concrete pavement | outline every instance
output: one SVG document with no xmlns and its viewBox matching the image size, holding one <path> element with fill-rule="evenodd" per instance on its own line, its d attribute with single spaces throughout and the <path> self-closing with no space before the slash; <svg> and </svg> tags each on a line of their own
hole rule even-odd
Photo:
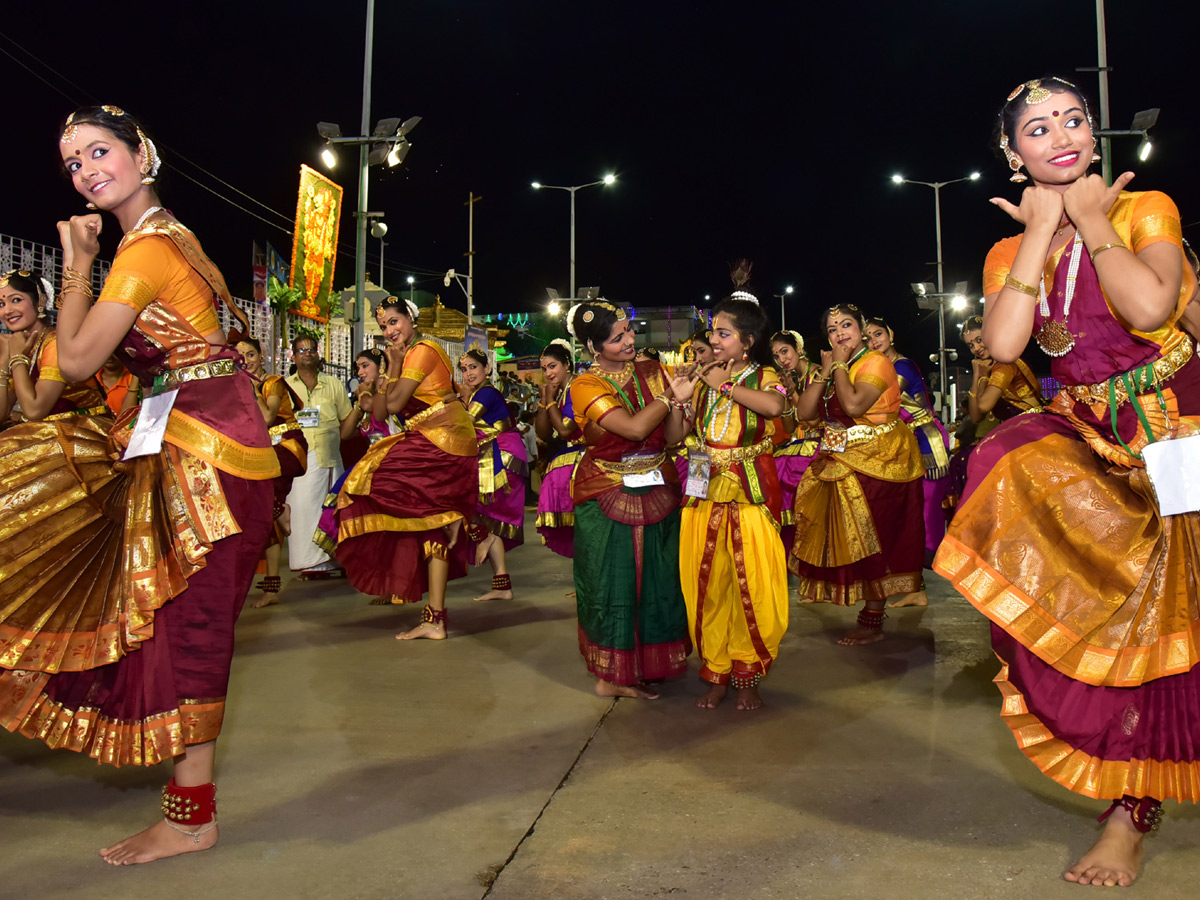
<svg viewBox="0 0 1200 900">
<path fill-rule="evenodd" d="M 243 613 L 226 725 L 217 751 L 221 841 L 215 850 L 125 870 L 105 866 L 95 850 L 152 822 L 169 768 L 114 770 L 0 731 L 0 898 L 364 898 L 524 899 L 533 898 L 979 898 L 1076 897 L 1084 889 L 1059 880 L 1058 873 L 1092 842 L 1101 806 L 1050 784 L 1023 758 L 1000 720 L 986 625 L 941 579 L 930 577 L 930 608 L 892 612 L 886 642 L 863 648 L 838 648 L 834 640 L 852 624 L 852 610 L 795 606 L 779 662 L 763 686 L 764 710 L 695 709 L 701 686 L 693 671 L 654 702 L 598 699 L 577 652 L 570 564 L 541 547 L 531 526 L 527 544 L 509 557 L 518 600 L 477 605 L 469 597 L 487 590 L 490 569 L 450 585 L 450 641 L 398 643 L 391 635 L 418 620 L 419 608 L 371 607 L 344 582 L 286 583 L 282 605 Z M 1149 839 L 1147 867 L 1134 891 L 1164 900 L 1193 897 L 1200 860 L 1200 812 L 1170 804 L 1162 832 Z"/>
</svg>

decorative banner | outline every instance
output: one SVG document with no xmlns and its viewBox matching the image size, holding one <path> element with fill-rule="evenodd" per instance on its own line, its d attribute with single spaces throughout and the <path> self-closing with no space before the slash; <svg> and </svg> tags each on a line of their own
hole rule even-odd
<svg viewBox="0 0 1200 900">
<path fill-rule="evenodd" d="M 488 351 L 488 334 L 486 328 L 478 325 L 469 325 L 465 328 L 463 341 L 464 347 L 464 352 L 469 350 L 473 347 L 477 347 L 485 353 Z"/>
<path fill-rule="evenodd" d="M 302 164 L 291 265 L 291 286 L 302 291 L 303 297 L 296 313 L 323 323 L 328 321 L 343 189 L 309 166 Z"/>
<path fill-rule="evenodd" d="M 253 299 L 257 302 L 264 305 L 268 302 L 267 289 L 268 270 L 266 263 L 266 255 L 262 249 L 255 240 L 252 244 L 252 283 Z"/>
<path fill-rule="evenodd" d="M 268 273 L 276 278 L 283 284 L 289 284 L 289 267 L 288 263 L 268 241 L 265 247 L 265 256 Z"/>
</svg>

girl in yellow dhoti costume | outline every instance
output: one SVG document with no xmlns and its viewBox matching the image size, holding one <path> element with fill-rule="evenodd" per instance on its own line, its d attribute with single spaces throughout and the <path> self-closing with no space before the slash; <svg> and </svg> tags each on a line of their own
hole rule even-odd
<svg viewBox="0 0 1200 900">
<path fill-rule="evenodd" d="M 723 700 L 731 683 L 738 692 L 738 710 L 756 709 L 763 705 L 756 687 L 777 656 L 788 622 L 787 571 L 783 545 L 779 538 L 781 494 L 772 450 L 773 419 L 784 411 L 786 392 L 770 364 L 769 323 L 752 294 L 740 289 L 716 306 L 711 340 L 715 362 L 691 374 L 695 380 L 676 385 L 678 401 L 692 400 L 681 413 L 673 410 L 668 422 L 668 441 L 678 441 L 691 423 L 700 439 L 689 458 L 689 476 L 681 518 L 680 571 L 690 634 L 703 664 L 699 675 L 710 686 L 697 705 L 713 709 Z"/>
</svg>

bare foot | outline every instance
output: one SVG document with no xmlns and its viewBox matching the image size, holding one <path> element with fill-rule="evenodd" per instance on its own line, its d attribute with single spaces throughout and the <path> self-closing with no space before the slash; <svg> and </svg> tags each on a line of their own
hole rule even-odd
<svg viewBox="0 0 1200 900">
<path fill-rule="evenodd" d="M 476 551 L 475 566 L 480 566 L 487 559 L 488 553 L 493 545 L 499 538 L 494 534 L 489 533 L 477 546 Z"/>
<path fill-rule="evenodd" d="M 572 591 L 565 593 L 564 597 L 571 598 L 576 598 L 577 594 L 576 591 Z"/>
<path fill-rule="evenodd" d="M 598 679 L 595 688 L 595 693 L 602 697 L 626 697 L 651 700 L 658 699 L 660 695 L 646 685 L 618 685 L 603 681 Z"/>
<path fill-rule="evenodd" d="M 290 512 L 290 506 L 284 503 L 283 510 L 277 519 L 281 529 L 285 535 L 291 535 Z"/>
<path fill-rule="evenodd" d="M 798 593 L 798 597 L 797 604 L 810 604 L 817 602 L 813 599 Z"/>
<path fill-rule="evenodd" d="M 763 702 L 755 686 L 746 688 L 741 688 L 737 689 L 737 701 L 736 708 L 739 710 L 754 710 L 762 707 Z"/>
<path fill-rule="evenodd" d="M 1109 819 L 1099 839 L 1063 876 L 1065 880 L 1083 885 L 1130 886 L 1139 874 L 1144 855 L 1143 834 L 1134 827 L 1127 810 L 1118 807 Z"/>
<path fill-rule="evenodd" d="M 874 643 L 883 640 L 883 632 L 879 629 L 871 629 L 859 627 L 851 631 L 837 642 L 841 646 L 854 646 Z"/>
<path fill-rule="evenodd" d="M 492 590 L 484 594 L 473 598 L 476 601 L 488 601 L 497 599 L 512 600 L 514 596 L 512 590 Z"/>
<path fill-rule="evenodd" d="M 710 684 L 706 692 L 697 702 L 698 707 L 704 709 L 715 709 L 726 697 L 728 690 L 727 684 Z"/>
<path fill-rule="evenodd" d="M 906 594 L 887 604 L 888 608 L 915 607 L 924 607 L 928 605 L 928 599 L 925 589 L 915 592 Z"/>
<path fill-rule="evenodd" d="M 262 608 L 279 603 L 279 594 L 276 592 L 264 592 L 261 597 L 251 604 L 252 608 Z"/>
<path fill-rule="evenodd" d="M 145 830 L 99 851 L 102 858 L 111 865 L 131 865 L 144 863 L 185 853 L 209 849 L 217 843 L 218 835 L 215 821 L 207 825 L 186 829 L 187 834 L 175 830 L 163 819 Z"/>
<path fill-rule="evenodd" d="M 409 640 L 420 639 L 443 640 L 446 638 L 446 632 L 445 625 L 441 623 L 435 623 L 423 622 L 412 629 L 406 632 L 395 635 L 397 640 Z"/>
</svg>

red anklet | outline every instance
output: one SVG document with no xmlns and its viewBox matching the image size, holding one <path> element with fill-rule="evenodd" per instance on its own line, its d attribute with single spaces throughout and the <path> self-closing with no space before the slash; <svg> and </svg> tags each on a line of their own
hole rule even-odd
<svg viewBox="0 0 1200 900">
<path fill-rule="evenodd" d="M 256 585 L 258 589 L 264 593 L 277 593 L 281 590 L 282 584 L 281 576 L 264 576 Z"/>
<path fill-rule="evenodd" d="M 510 575 L 506 573 L 502 575 L 494 575 L 491 584 L 493 590 L 502 591 L 506 591 L 511 590 L 512 585 Z"/>
<path fill-rule="evenodd" d="M 212 821 L 216 811 L 215 798 L 216 788 L 213 782 L 196 786 L 186 787 L 178 786 L 173 777 L 162 790 L 161 808 L 165 818 L 170 822 L 192 825 L 203 825 Z"/>
<path fill-rule="evenodd" d="M 884 610 L 874 610 L 864 607 L 859 613 L 856 620 L 858 627 L 868 630 L 882 630 L 882 623 L 887 616 Z"/>
<path fill-rule="evenodd" d="M 1136 798 L 1125 794 L 1121 799 L 1114 801 L 1107 811 L 1097 818 L 1097 822 L 1104 822 L 1119 808 L 1125 808 L 1130 814 L 1132 823 L 1137 830 L 1144 834 L 1155 831 L 1159 828 L 1164 813 L 1160 801 L 1150 797 Z"/>
<path fill-rule="evenodd" d="M 730 683 L 734 689 L 739 690 L 756 688 L 762 679 L 762 673 L 732 673 L 730 679 Z"/>
<path fill-rule="evenodd" d="M 435 625 L 441 624 L 446 627 L 448 618 L 446 609 L 436 610 L 427 604 L 423 609 L 421 618 L 423 623 Z"/>
</svg>

